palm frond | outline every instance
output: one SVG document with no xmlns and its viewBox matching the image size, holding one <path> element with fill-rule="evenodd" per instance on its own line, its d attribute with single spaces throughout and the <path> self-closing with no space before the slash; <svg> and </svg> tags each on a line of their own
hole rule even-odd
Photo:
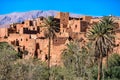
<svg viewBox="0 0 120 80">
<path fill-rule="evenodd" d="M 92 29 L 89 30 L 87 34 L 88 38 L 88 39 L 92 40 L 93 44 L 94 42 L 95 48 L 95 54 L 98 58 L 100 55 L 101 54 L 106 55 L 108 51 L 109 51 L 113 48 L 114 42 L 114 36 L 113 32 L 114 28 L 114 20 L 110 17 L 103 17 L 103 19 L 98 23 L 94 25 L 93 25 Z"/>
</svg>

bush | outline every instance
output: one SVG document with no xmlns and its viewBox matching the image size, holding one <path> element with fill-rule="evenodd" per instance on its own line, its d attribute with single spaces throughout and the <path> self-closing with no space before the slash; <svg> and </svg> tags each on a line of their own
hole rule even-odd
<svg viewBox="0 0 120 80">
<path fill-rule="evenodd" d="M 44 63 L 37 59 L 28 59 L 30 60 L 19 59 L 18 54 L 14 49 L 14 48 L 7 43 L 5 42 L 0 42 L 0 80 L 48 80 L 48 69 L 45 63 Z"/>
<path fill-rule="evenodd" d="M 107 79 L 111 78 L 109 79 L 115 80 L 119 80 L 120 78 L 120 55 L 118 54 L 112 54 L 108 60 L 108 67 L 109 65 L 108 69 L 105 69 L 105 78 Z"/>
<path fill-rule="evenodd" d="M 14 61 L 16 61 L 18 59 L 17 54 L 17 53 L 12 46 L 11 47 L 8 43 L 4 42 L 0 42 L 0 80 L 9 80 L 10 75 L 9 77 L 10 73 L 11 74 L 13 63 L 14 65 Z"/>
<path fill-rule="evenodd" d="M 11 79 L 12 80 L 48 80 L 48 76 L 49 78 L 48 73 L 48 69 L 46 65 L 38 60 L 32 59 L 26 60 L 22 59 L 22 60 L 16 62 L 16 64 L 14 64 L 13 68 L 12 66 L 13 69 L 11 73 L 11 77 L 10 75 Z"/>
<path fill-rule="evenodd" d="M 108 69 L 105 68 L 107 67 L 103 67 L 103 72 L 104 72 L 103 76 L 104 80 L 119 80 L 120 78 L 120 55 L 118 54 L 113 54 L 109 57 L 108 62 Z M 93 80 L 97 80 L 97 66 L 95 66 L 91 68 Z"/>
</svg>

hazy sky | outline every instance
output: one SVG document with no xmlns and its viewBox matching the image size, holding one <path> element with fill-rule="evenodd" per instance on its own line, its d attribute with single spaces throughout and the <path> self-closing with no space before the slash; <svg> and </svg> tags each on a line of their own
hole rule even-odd
<svg viewBox="0 0 120 80">
<path fill-rule="evenodd" d="M 14 12 L 21 12 L 35 10 L 55 10 L 59 11 L 68 12 L 80 14 L 92 15 L 97 16 L 103 16 L 111 14 L 116 16 L 120 16 L 120 0 L 0 0 L 0 14 L 6 14 Z"/>
</svg>

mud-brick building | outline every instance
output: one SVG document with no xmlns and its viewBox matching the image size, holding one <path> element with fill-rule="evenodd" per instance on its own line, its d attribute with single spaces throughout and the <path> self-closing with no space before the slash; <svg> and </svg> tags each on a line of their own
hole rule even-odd
<svg viewBox="0 0 120 80">
<path fill-rule="evenodd" d="M 42 27 L 41 27 L 44 23 L 44 17 L 38 17 L 38 18 L 31 20 L 27 20 L 21 23 L 11 24 L 10 27 L 6 28 L 0 28 L 0 41 L 6 41 L 10 44 L 14 45 L 14 46 L 17 51 L 19 47 L 20 50 L 24 50 L 28 51 L 28 53 L 27 55 L 23 55 L 24 58 L 36 57 L 42 60 L 47 62 L 48 50 L 48 40 L 49 39 L 45 38 L 44 32 L 44 28 Z M 71 17 L 70 18 L 69 13 L 58 12 L 56 16 L 54 16 L 54 20 L 55 20 L 59 23 L 58 28 L 59 26 L 59 30 L 60 31 L 56 32 L 56 36 L 51 42 L 51 65 L 58 65 L 62 64 L 61 61 L 61 55 L 62 51 L 67 47 L 65 45 L 71 40 L 76 40 L 74 39 L 87 41 L 86 36 L 85 38 L 86 32 L 91 26 L 92 25 L 100 21 L 100 18 L 94 18 L 90 16 L 82 16 L 78 18 Z M 116 36 L 119 37 L 115 40 L 118 45 L 118 47 L 114 49 L 118 52 L 120 52 L 119 43 L 120 45 L 120 31 L 117 31 Z M 120 27 L 120 20 L 118 20 L 118 19 L 114 21 L 116 21 L 116 25 L 119 30 Z"/>
</svg>

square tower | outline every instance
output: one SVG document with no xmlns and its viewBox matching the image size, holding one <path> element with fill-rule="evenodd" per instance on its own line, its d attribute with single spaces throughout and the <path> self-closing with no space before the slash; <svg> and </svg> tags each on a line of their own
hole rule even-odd
<svg viewBox="0 0 120 80">
<path fill-rule="evenodd" d="M 69 20 L 69 13 L 68 13 L 58 12 L 60 13 L 56 13 L 58 14 L 54 17 L 60 19 L 60 32 L 64 32 L 65 28 L 67 28 L 67 27 Z"/>
<path fill-rule="evenodd" d="M 56 18 L 60 19 L 60 24 L 68 24 L 69 18 L 69 13 L 65 12 L 67 13 L 60 12 L 59 11 L 55 17 Z"/>
</svg>

